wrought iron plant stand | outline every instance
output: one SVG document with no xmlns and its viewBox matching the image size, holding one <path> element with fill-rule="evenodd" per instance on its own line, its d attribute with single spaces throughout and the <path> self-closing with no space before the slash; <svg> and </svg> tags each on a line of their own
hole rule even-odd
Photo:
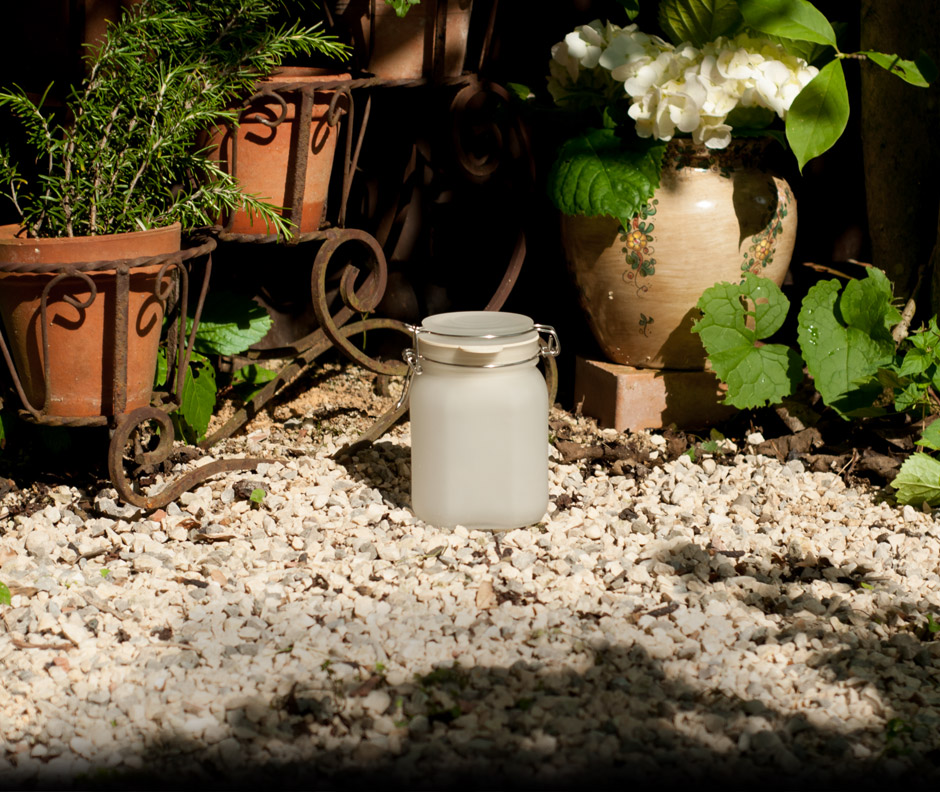
<svg viewBox="0 0 940 792">
<path fill-rule="evenodd" d="M 488 100 L 509 105 L 509 96 L 504 88 L 479 76 L 485 66 L 494 29 L 498 0 L 490 2 L 488 23 L 480 53 L 480 70 L 455 77 L 442 77 L 447 0 L 429 0 L 435 4 L 431 76 L 416 80 L 390 80 L 369 76 L 341 80 L 264 86 L 245 105 L 246 109 L 256 100 L 272 101 L 281 110 L 275 119 L 250 118 L 274 129 L 287 117 L 286 92 L 301 92 L 302 100 L 298 114 L 299 130 L 292 143 L 295 174 L 304 174 L 311 145 L 311 114 L 317 91 L 331 96 L 326 118 L 329 126 L 345 125 L 341 191 L 336 223 L 283 240 L 276 234 L 232 233 L 232 219 L 216 233 L 219 241 L 259 245 L 303 246 L 319 242 L 310 277 L 312 306 L 319 327 L 309 334 L 277 349 L 246 353 L 251 359 L 289 359 L 287 365 L 223 426 L 199 444 L 206 449 L 237 431 L 322 354 L 334 347 L 352 361 L 384 377 L 406 375 L 409 369 L 401 360 L 379 360 L 360 349 L 349 339 L 373 330 L 393 330 L 411 340 L 413 327 L 400 320 L 376 317 L 349 322 L 355 315 L 366 316 L 374 312 L 385 293 L 389 270 L 383 245 L 389 229 L 379 230 L 375 236 L 362 229 L 345 227 L 352 180 L 357 172 L 372 109 L 372 90 L 415 89 L 431 86 L 457 90 L 450 104 L 451 137 L 457 163 L 468 180 L 479 183 L 492 178 L 500 168 L 500 156 L 521 161 L 526 190 L 534 184 L 534 170 L 525 129 L 520 120 L 510 113 L 508 129 L 498 128 L 491 118 L 483 122 L 470 117 L 481 112 Z M 327 296 L 327 273 L 340 248 L 355 244 L 367 252 L 368 272 L 364 274 L 357 263 L 346 263 L 339 278 L 339 296 L 343 305 L 332 314 Z M 518 278 L 526 254 L 525 230 L 520 224 L 509 262 L 495 291 L 483 310 L 500 310 Z M 404 416 L 408 406 L 404 402 L 388 411 L 352 444 L 339 450 L 339 457 L 379 438 Z M 305 178 L 294 176 L 287 215 L 294 228 L 303 228 Z M 496 149 L 481 154 L 472 152 L 464 140 L 483 125 Z M 545 369 L 553 402 L 558 378 L 553 360 L 548 357 Z M 357 126 L 357 98 L 364 96 L 362 117 Z M 411 207 L 406 205 L 399 213 L 407 225 Z"/>
<path fill-rule="evenodd" d="M 45 286 L 40 304 L 39 323 L 45 383 L 49 384 L 49 295 L 54 287 L 62 286 L 88 296 L 83 301 L 68 292 L 61 299 L 80 312 L 89 308 L 100 295 L 91 274 L 104 271 L 115 271 L 114 309 L 110 314 L 114 366 L 110 414 L 90 416 L 65 416 L 51 413 L 46 404 L 36 405 L 31 402 L 4 335 L 0 333 L 0 350 L 9 370 L 14 388 L 23 406 L 19 413 L 25 420 L 47 426 L 78 427 L 107 426 L 111 431 L 107 462 L 111 481 L 123 501 L 148 510 L 164 506 L 192 487 L 221 472 L 254 468 L 260 460 L 240 458 L 215 460 L 179 476 L 153 495 L 142 494 L 135 480 L 168 459 L 173 449 L 175 435 L 171 413 L 180 405 L 184 380 L 211 274 L 211 255 L 217 244 L 213 238 L 204 235 L 191 238 L 189 246 L 178 252 L 160 256 L 65 265 L 49 264 L 1 264 L 0 271 L 11 273 L 46 273 L 54 276 Z M 170 312 L 178 315 L 171 323 L 168 338 L 168 381 L 173 384 L 170 393 L 154 393 L 150 406 L 139 407 L 128 411 L 128 338 L 131 320 L 129 308 L 130 278 L 135 269 L 150 265 L 159 265 L 153 297 L 163 303 L 171 303 Z M 206 259 L 205 270 L 190 329 L 187 335 L 190 266 L 196 259 Z M 137 434 L 153 421 L 159 425 L 158 432 L 150 434 L 149 440 L 157 442 L 154 449 Z M 178 290 L 165 276 L 172 271 L 177 275 Z M 133 446 L 129 456 L 131 476 L 127 472 L 129 443 Z M 75 366 L 83 366 L 83 360 L 75 360 Z"/>
<path fill-rule="evenodd" d="M 0 333 L 0 350 L 10 371 L 26 419 L 40 424 L 62 426 L 108 426 L 112 432 L 108 453 L 109 477 L 122 500 L 141 508 L 157 509 L 219 472 L 254 468 L 263 460 L 239 458 L 214 460 L 177 477 L 154 495 L 143 495 L 134 479 L 151 472 L 171 455 L 175 438 L 171 413 L 180 405 L 183 385 L 212 271 L 212 254 L 219 242 L 252 245 L 306 246 L 317 243 L 309 282 L 317 329 L 281 348 L 248 353 L 248 357 L 289 359 L 275 377 L 226 423 L 198 445 L 205 450 L 234 433 L 325 352 L 334 347 L 352 361 L 384 377 L 407 375 L 408 369 L 402 360 L 381 360 L 366 354 L 349 339 L 372 330 L 391 330 L 411 339 L 413 326 L 396 319 L 373 317 L 350 321 L 374 313 L 387 289 L 388 269 L 383 243 L 387 240 L 388 228 L 374 236 L 363 229 L 346 227 L 347 205 L 369 123 L 373 90 L 443 87 L 456 90 L 450 104 L 451 138 L 458 165 L 469 182 L 483 183 L 499 172 L 501 157 L 521 162 L 526 190 L 535 182 L 526 132 L 519 119 L 509 113 L 508 129 L 474 117 L 490 101 L 508 104 L 509 96 L 503 87 L 481 78 L 493 33 L 498 0 L 491 0 L 478 71 L 448 78 L 442 76 L 447 0 L 425 0 L 434 5 L 432 74 L 419 80 L 387 80 L 368 75 L 349 79 L 261 87 L 244 108 L 257 99 L 269 99 L 282 109 L 277 119 L 253 119 L 275 129 L 288 113 L 284 93 L 299 91 L 302 97 L 292 148 L 295 173 L 305 174 L 311 134 L 311 112 L 317 91 L 332 94 L 326 120 L 332 128 L 345 123 L 341 192 L 335 225 L 325 224 L 317 230 L 295 233 L 288 241 L 275 234 L 233 233 L 230 222 L 197 236 L 180 252 L 158 257 L 58 266 L 1 265 L 0 271 L 57 272 L 55 283 L 71 281 L 91 289 L 89 302 L 95 299 L 95 288 L 88 273 L 105 270 L 117 271 L 117 292 L 113 331 L 115 368 L 112 415 L 71 418 L 51 415 L 28 399 L 5 339 Z M 151 405 L 125 412 L 127 391 L 128 281 L 133 267 L 161 263 L 157 285 L 171 269 L 178 274 L 179 292 L 169 338 L 176 355 L 167 354 L 173 385 L 170 393 L 155 393 Z M 526 249 L 525 230 L 520 223 L 509 262 L 484 310 L 500 310 L 520 275 Z M 340 307 L 333 313 L 327 295 L 327 273 L 339 249 L 357 245 L 365 255 L 367 272 L 363 274 L 359 263 L 346 263 L 339 274 Z M 402 418 L 408 407 L 403 403 L 384 414 L 353 444 L 338 451 L 338 456 L 377 439 Z M 303 228 L 305 178 L 294 178 L 287 215 L 294 228 Z M 195 261 L 206 261 L 191 326 L 187 329 L 190 272 Z M 465 142 L 485 127 L 492 149 L 481 154 Z M 553 399 L 557 380 L 553 359 L 547 358 L 545 370 Z M 135 432 L 156 421 L 160 430 L 151 433 L 147 449 Z M 356 96 L 365 97 L 361 120 L 356 119 Z M 172 296 L 158 284 L 156 297 L 163 302 Z M 72 296 L 64 299 L 75 308 L 88 307 Z M 398 213 L 409 224 L 409 205 Z M 48 320 L 43 300 L 41 321 Z"/>
</svg>

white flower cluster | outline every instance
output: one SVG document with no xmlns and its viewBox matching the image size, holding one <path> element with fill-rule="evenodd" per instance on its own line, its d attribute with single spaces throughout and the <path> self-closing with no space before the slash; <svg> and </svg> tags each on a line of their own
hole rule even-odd
<svg viewBox="0 0 940 792">
<path fill-rule="evenodd" d="M 547 88 L 557 104 L 571 106 L 582 98 L 591 103 L 601 103 L 614 100 L 622 93 L 622 86 L 615 82 L 608 70 L 597 68 L 600 56 L 609 47 L 611 38 L 620 31 L 619 27 L 608 22 L 606 27 L 597 19 L 589 24 L 580 26 L 551 48 L 552 59 L 549 64 L 550 74 Z"/>
<path fill-rule="evenodd" d="M 793 100 L 818 70 L 774 43 L 742 34 L 730 39 L 721 37 L 698 49 L 687 43 L 676 46 L 638 31 L 636 24 L 624 28 L 596 21 L 580 27 L 552 48 L 549 89 L 557 103 L 565 104 L 572 95 L 602 85 L 607 98 L 605 76 L 622 87 L 631 100 L 629 115 L 635 120 L 638 136 L 669 140 L 678 132 L 690 133 L 694 141 L 716 149 L 729 145 L 732 128 L 727 122 L 728 115 L 737 108 L 765 108 L 784 118 Z"/>
</svg>

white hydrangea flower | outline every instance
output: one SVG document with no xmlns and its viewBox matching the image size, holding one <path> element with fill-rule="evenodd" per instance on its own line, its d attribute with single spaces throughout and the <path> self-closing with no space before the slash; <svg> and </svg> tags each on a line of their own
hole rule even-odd
<svg viewBox="0 0 940 792">
<path fill-rule="evenodd" d="M 552 59 L 549 64 L 549 74 L 548 89 L 556 103 L 563 104 L 570 94 L 580 91 L 599 91 L 600 95 L 606 94 L 611 82 L 609 73 L 602 69 L 597 69 L 598 62 L 611 37 L 620 32 L 620 27 L 609 22 L 605 25 L 597 19 L 585 25 L 581 25 L 551 48 Z"/>
<path fill-rule="evenodd" d="M 791 103 L 818 71 L 774 42 L 742 34 L 731 39 L 721 37 L 699 49 L 687 43 L 674 47 L 661 39 L 640 32 L 635 24 L 623 28 L 595 21 L 572 32 L 552 49 L 549 89 L 558 104 L 574 93 L 596 92 L 599 98 L 611 98 L 611 87 L 619 84 L 632 101 L 627 113 L 635 120 L 637 135 L 669 141 L 677 132 L 691 134 L 693 140 L 714 150 L 728 146 L 733 132 L 726 118 L 737 107 L 764 107 L 784 119 Z"/>
</svg>

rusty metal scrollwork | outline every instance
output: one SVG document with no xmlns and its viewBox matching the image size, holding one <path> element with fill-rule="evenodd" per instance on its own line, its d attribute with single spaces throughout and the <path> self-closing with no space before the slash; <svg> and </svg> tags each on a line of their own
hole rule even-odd
<svg viewBox="0 0 940 792">
<path fill-rule="evenodd" d="M 167 485 L 156 494 L 145 496 L 136 491 L 126 472 L 124 459 L 128 444 L 136 431 L 142 430 L 152 421 L 157 423 L 159 427 L 157 448 L 143 451 L 141 439 L 135 439 L 132 459 L 134 479 L 152 471 L 155 467 L 169 458 L 174 445 L 174 430 L 171 416 L 165 411 L 151 407 L 142 407 L 119 417 L 117 425 L 112 436 L 108 454 L 108 467 L 111 480 L 123 501 L 147 510 L 157 509 L 168 504 L 180 495 L 218 473 L 254 468 L 264 460 L 238 458 L 215 460 L 189 471 Z"/>
<path fill-rule="evenodd" d="M 345 324 L 355 311 L 361 314 L 371 313 L 377 306 L 385 291 L 387 279 L 387 268 L 384 253 L 376 240 L 366 232 L 355 229 L 332 229 L 324 233 L 328 236 L 316 255 L 311 276 L 313 307 L 320 327 L 331 342 L 353 361 L 377 373 L 400 376 L 406 374 L 407 368 L 401 361 L 378 361 L 368 356 L 349 341 L 347 336 L 339 331 L 339 325 Z M 358 243 L 365 246 L 371 253 L 371 270 L 360 287 L 356 289 L 356 282 L 361 273 L 357 265 L 347 265 L 342 273 L 340 283 L 340 296 L 344 305 L 335 316 L 331 316 L 326 298 L 326 283 L 327 271 L 330 261 L 340 247 L 348 243 Z M 389 324 L 407 334 L 407 329 L 404 323 L 386 320 Z"/>
</svg>

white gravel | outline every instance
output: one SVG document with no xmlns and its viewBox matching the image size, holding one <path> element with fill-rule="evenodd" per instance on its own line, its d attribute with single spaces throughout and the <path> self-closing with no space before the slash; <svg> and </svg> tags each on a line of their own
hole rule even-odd
<svg viewBox="0 0 940 792">
<path fill-rule="evenodd" d="M 454 780 L 491 787 L 495 778 L 537 788 L 579 779 L 686 778 L 760 781 L 762 786 L 851 777 L 884 785 L 903 779 L 937 779 L 940 649 L 927 617 L 940 619 L 940 529 L 933 515 L 880 502 L 875 494 L 847 488 L 838 476 L 739 452 L 666 463 L 639 480 L 586 465 L 551 464 L 551 497 L 567 495 L 537 526 L 496 536 L 466 529 L 443 530 L 417 521 L 409 509 L 408 425 L 342 466 L 329 458 L 347 436 L 319 437 L 310 419 L 290 421 L 225 443 L 217 454 L 262 453 L 285 460 L 220 477 L 148 517 L 116 502 L 113 489 L 89 494 L 61 485 L 38 512 L 0 519 L 0 579 L 15 591 L 11 607 L 0 605 L 0 782 L 9 787 L 166 783 L 229 787 L 260 778 L 318 788 L 378 775 L 380 786 L 436 787 Z M 246 479 L 267 491 L 260 509 L 239 494 Z M 90 495 L 98 512 L 82 512 L 77 503 Z"/>
</svg>

